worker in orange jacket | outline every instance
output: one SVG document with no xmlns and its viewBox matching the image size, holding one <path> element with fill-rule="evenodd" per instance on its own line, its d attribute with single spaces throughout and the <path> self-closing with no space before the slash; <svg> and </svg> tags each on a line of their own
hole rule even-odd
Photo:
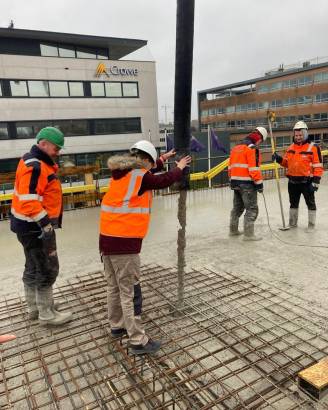
<svg viewBox="0 0 328 410">
<path fill-rule="evenodd" d="M 261 142 L 267 139 L 267 130 L 263 127 L 257 127 L 254 131 L 247 136 L 245 140 L 233 147 L 230 154 L 228 170 L 231 188 L 234 192 L 233 207 L 230 217 L 230 236 L 236 236 L 243 233 L 238 230 L 239 218 L 246 209 L 244 219 L 244 240 L 251 241 L 261 240 L 262 238 L 254 235 L 254 223 L 258 215 L 257 192 L 263 192 L 263 180 L 260 168 L 261 162 L 261 155 L 258 148 Z"/>
<path fill-rule="evenodd" d="M 37 134 L 36 139 L 37 144 L 32 146 L 31 150 L 22 157 L 17 167 L 11 212 L 11 230 L 15 233 L 24 250 L 26 261 L 23 275 L 24 291 L 30 319 L 38 319 L 41 325 L 59 325 L 67 322 L 72 319 L 72 314 L 68 312 L 64 313 L 57 311 L 54 306 L 52 288 L 58 275 L 59 267 L 56 243 L 55 228 L 61 227 L 62 213 L 62 194 L 61 185 L 57 175 L 58 166 L 55 161 L 64 145 L 64 135 L 59 129 L 52 127 L 45 127 Z"/>
<path fill-rule="evenodd" d="M 316 214 L 315 192 L 318 190 L 323 170 L 322 157 L 320 147 L 314 143 L 308 141 L 308 125 L 303 121 L 298 121 L 294 126 L 294 143 L 289 146 L 283 158 L 275 152 L 271 158 L 287 169 L 286 174 L 288 181 L 288 190 L 290 203 L 289 224 L 291 228 L 297 227 L 298 219 L 298 210 L 301 195 L 303 195 L 308 209 L 308 226 L 307 231 L 310 232 L 315 228 Z"/>
<path fill-rule="evenodd" d="M 150 220 L 152 201 L 152 190 L 165 188 L 180 180 L 183 174 L 183 169 L 192 161 L 190 156 L 182 157 L 176 167 L 167 172 L 156 175 L 154 173 L 162 170 L 164 162 L 175 154 L 174 149 L 158 158 L 156 149 L 150 141 L 142 140 L 132 146 L 128 155 L 117 155 L 109 158 L 108 165 L 112 173 L 108 191 L 103 198 L 101 206 L 99 248 L 104 262 L 105 274 L 108 285 L 107 289 L 108 301 L 108 315 L 112 337 L 121 337 L 128 333 L 131 352 L 136 355 L 148 353 L 154 353 L 160 349 L 161 341 L 153 340 L 146 334 L 141 320 L 142 302 L 142 296 L 140 282 L 140 253 L 143 239 L 147 233 Z"/>
</svg>

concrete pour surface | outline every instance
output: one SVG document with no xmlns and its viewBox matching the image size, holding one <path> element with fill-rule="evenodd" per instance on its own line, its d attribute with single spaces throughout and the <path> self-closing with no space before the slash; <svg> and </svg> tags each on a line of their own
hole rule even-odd
<svg viewBox="0 0 328 410">
<path fill-rule="evenodd" d="M 187 216 L 187 237 L 186 260 L 189 267 L 213 267 L 220 272 L 224 270 L 241 276 L 271 283 L 304 298 L 313 304 L 326 306 L 328 289 L 328 273 L 327 248 L 311 248 L 310 245 L 321 245 L 328 247 L 328 179 L 325 177 L 316 196 L 318 209 L 317 228 L 314 233 L 306 233 L 307 211 L 304 200 L 301 198 L 299 225 L 297 229 L 282 232 L 278 228 L 281 224 L 281 217 L 275 181 L 266 181 L 264 194 L 267 202 L 271 225 L 276 235 L 289 244 L 282 243 L 270 233 L 264 206 L 263 197 L 259 194 L 259 204 L 260 212 L 256 224 L 256 233 L 262 236 L 264 240 L 257 242 L 244 242 L 241 237 L 230 238 L 228 234 L 229 218 L 232 202 L 232 192 L 228 187 L 209 190 L 192 191 L 188 193 Z M 65 212 L 63 229 L 58 231 L 57 238 L 61 269 L 57 284 L 75 275 L 102 270 L 98 249 L 99 207 Z M 176 265 L 177 217 L 177 205 L 178 195 L 168 195 L 154 198 L 151 224 L 149 233 L 143 244 L 142 263 L 156 263 L 166 267 Z M 10 232 L 9 221 L 1 221 L 0 226 L 0 274 L 1 282 L 0 297 L 24 292 L 21 279 L 24 262 L 23 251 L 14 234 Z M 288 204 L 287 181 L 283 178 L 281 185 L 286 220 L 288 220 Z M 304 243 L 305 247 L 295 245 Z"/>
</svg>

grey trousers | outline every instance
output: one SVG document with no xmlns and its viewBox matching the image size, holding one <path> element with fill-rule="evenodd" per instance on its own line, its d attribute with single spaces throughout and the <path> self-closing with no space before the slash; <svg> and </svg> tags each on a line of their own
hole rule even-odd
<svg viewBox="0 0 328 410">
<path fill-rule="evenodd" d="M 259 210 L 257 200 L 257 192 L 254 186 L 250 184 L 246 184 L 234 189 L 233 208 L 231 212 L 231 220 L 237 220 L 243 213 L 245 209 L 246 211 L 244 217 L 244 222 L 252 222 L 254 223 L 257 218 Z"/>
<path fill-rule="evenodd" d="M 119 328 L 126 328 L 131 344 L 140 344 L 145 345 L 149 339 L 146 335 L 141 319 L 142 303 L 142 299 L 140 283 L 140 259 L 139 254 L 126 254 L 124 255 L 104 255 L 103 258 L 105 271 L 105 275 L 107 282 L 108 317 L 110 325 L 112 329 Z"/>
</svg>

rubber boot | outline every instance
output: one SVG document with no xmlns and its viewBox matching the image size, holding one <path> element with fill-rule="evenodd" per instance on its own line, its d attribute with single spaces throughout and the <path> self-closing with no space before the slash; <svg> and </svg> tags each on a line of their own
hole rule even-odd
<svg viewBox="0 0 328 410">
<path fill-rule="evenodd" d="M 36 302 L 36 292 L 35 287 L 31 287 L 24 284 L 25 299 L 27 306 L 28 314 L 28 318 L 31 320 L 36 320 L 38 317 L 38 310 Z"/>
<path fill-rule="evenodd" d="M 315 228 L 316 218 L 316 211 L 314 210 L 308 210 L 308 228 L 306 230 L 307 233 L 313 232 Z"/>
<path fill-rule="evenodd" d="M 254 233 L 254 222 L 250 222 L 248 221 L 244 223 L 244 235 L 243 240 L 246 241 L 257 241 L 262 240 L 262 237 L 255 236 Z"/>
<path fill-rule="evenodd" d="M 290 208 L 289 215 L 289 228 L 295 228 L 297 227 L 298 219 L 298 208 Z"/>
<path fill-rule="evenodd" d="M 73 312 L 58 312 L 54 307 L 53 296 L 53 292 L 52 287 L 48 287 L 50 288 L 46 288 L 39 290 L 37 288 L 36 295 L 36 300 L 39 313 L 39 321 L 40 325 L 51 325 L 56 326 L 64 324 L 72 320 L 73 316 Z"/>
<path fill-rule="evenodd" d="M 231 217 L 230 220 L 230 229 L 229 236 L 238 236 L 244 233 L 238 230 L 239 218 L 235 218 Z"/>
</svg>

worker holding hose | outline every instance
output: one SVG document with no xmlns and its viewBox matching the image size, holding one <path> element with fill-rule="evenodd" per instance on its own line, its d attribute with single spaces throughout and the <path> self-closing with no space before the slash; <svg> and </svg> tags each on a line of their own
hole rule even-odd
<svg viewBox="0 0 328 410">
<path fill-rule="evenodd" d="M 257 192 L 263 192 L 263 180 L 260 168 L 261 162 L 261 156 L 258 148 L 261 143 L 266 140 L 268 133 L 264 127 L 258 127 L 247 136 L 245 140 L 238 144 L 231 150 L 228 169 L 231 189 L 234 191 L 233 208 L 230 217 L 230 236 L 236 236 L 243 233 L 238 230 L 239 218 L 246 209 L 244 219 L 244 240 L 251 241 L 261 240 L 262 238 L 254 235 L 254 223 L 258 215 Z"/>
<path fill-rule="evenodd" d="M 180 181 L 183 175 L 183 170 L 191 161 L 191 156 L 185 156 L 178 161 L 176 167 L 167 172 L 156 175 L 153 173 L 163 169 L 164 162 L 175 155 L 176 151 L 172 150 L 158 158 L 156 149 L 152 143 L 146 140 L 141 140 L 131 147 L 130 154 L 113 156 L 108 159 L 108 166 L 112 173 L 108 191 L 104 197 L 101 206 L 99 247 L 104 263 L 108 299 L 108 316 L 111 329 L 111 335 L 115 338 L 128 334 L 131 352 L 136 355 L 148 353 L 152 354 L 159 350 L 161 342 L 157 340 L 153 340 L 146 334 L 141 320 L 142 300 L 140 281 L 140 253 L 143 239 L 147 233 L 150 219 L 152 200 L 152 190 L 167 188 L 175 182 Z"/>
<path fill-rule="evenodd" d="M 303 194 L 308 210 L 308 225 L 307 232 L 311 232 L 315 228 L 316 216 L 316 212 L 315 193 L 318 189 L 323 171 L 322 157 L 320 147 L 314 143 L 309 141 L 308 136 L 308 125 L 303 121 L 297 121 L 293 129 L 294 134 L 293 143 L 287 150 L 283 158 L 275 151 L 271 158 L 284 167 L 287 168 L 286 175 L 288 179 L 288 189 L 290 204 L 289 223 L 289 227 L 293 228 L 297 227 L 298 219 L 298 213 L 300 198 Z"/>
</svg>

